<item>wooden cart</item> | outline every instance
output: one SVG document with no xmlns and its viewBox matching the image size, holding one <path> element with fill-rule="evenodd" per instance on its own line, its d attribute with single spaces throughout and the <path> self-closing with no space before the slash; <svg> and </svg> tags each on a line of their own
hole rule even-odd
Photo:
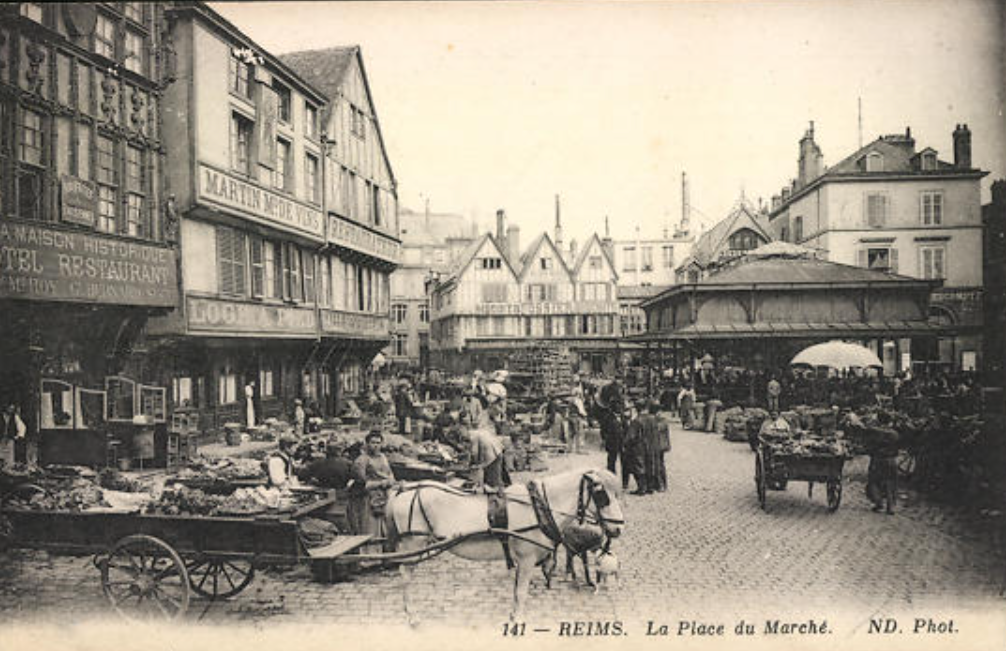
<svg viewBox="0 0 1006 651">
<path fill-rule="evenodd" d="M 762 442 L 756 451 L 755 480 L 758 500 L 762 510 L 767 510 L 767 490 L 785 490 L 788 481 L 808 481 L 808 498 L 812 498 L 814 482 L 826 484 L 826 493 L 829 512 L 835 512 L 840 505 L 842 492 L 842 473 L 845 457 L 841 455 L 825 455 L 821 454 L 809 455 L 779 453 L 773 447 Z"/>
<path fill-rule="evenodd" d="M 257 568 L 332 559 L 359 547 L 369 540 L 370 536 L 339 536 L 332 544 L 308 551 L 299 534 L 298 520 L 325 509 L 336 501 L 334 491 L 300 489 L 305 501 L 294 510 L 272 514 L 230 517 L 148 514 L 120 511 L 39 511 L 4 508 L 0 513 L 9 523 L 13 546 L 42 549 L 53 553 L 75 555 L 94 555 L 104 593 L 118 614 L 130 619 L 178 619 L 187 611 L 193 593 L 212 600 L 223 599 L 236 595 L 250 584 Z"/>
</svg>

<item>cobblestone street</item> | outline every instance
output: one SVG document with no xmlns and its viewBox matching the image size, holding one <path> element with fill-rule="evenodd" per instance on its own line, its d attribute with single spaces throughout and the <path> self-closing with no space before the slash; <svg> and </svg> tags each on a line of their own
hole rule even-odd
<svg viewBox="0 0 1006 651">
<path fill-rule="evenodd" d="M 623 620 L 697 617 L 726 608 L 739 615 L 778 612 L 779 607 L 811 617 L 846 608 L 866 618 L 877 613 L 954 607 L 1002 608 L 998 592 L 1004 571 L 990 541 L 958 514 L 914 499 L 909 493 L 895 517 L 872 513 L 863 494 L 864 459 L 846 465 L 843 502 L 837 513 L 829 514 L 821 485 L 809 500 L 805 483 L 792 483 L 786 492 L 770 492 L 768 513 L 759 510 L 753 483 L 753 455 L 747 445 L 728 443 L 717 435 L 675 430 L 671 456 L 669 493 L 621 498 L 628 521 L 626 532 L 613 546 L 621 561 L 621 580 L 595 594 L 562 577 L 547 591 L 539 575 L 534 576 L 528 612 L 533 621 L 554 625 L 558 620 Z M 370 572 L 336 585 L 314 582 L 307 567 L 261 573 L 249 589 L 229 602 L 213 604 L 194 599 L 188 617 L 212 622 L 321 620 L 356 624 L 403 623 L 401 578 L 396 571 Z M 6 620 L 37 617 L 72 619 L 108 613 L 90 558 L 49 557 L 41 553 L 17 550 L 0 561 L 0 617 Z M 423 621 L 455 625 L 501 625 L 506 620 L 512 583 L 503 564 L 480 564 L 445 555 L 419 566 L 412 587 L 412 601 Z M 551 472 L 570 466 L 603 465 L 602 454 L 595 453 L 551 460 Z"/>
</svg>

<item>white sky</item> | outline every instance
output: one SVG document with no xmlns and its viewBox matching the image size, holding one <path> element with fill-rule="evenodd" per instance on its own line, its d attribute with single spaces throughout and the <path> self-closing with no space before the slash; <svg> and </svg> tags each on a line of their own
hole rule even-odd
<svg viewBox="0 0 1006 651">
<path fill-rule="evenodd" d="M 767 200 L 796 174 L 797 144 L 811 119 L 828 166 L 857 149 L 857 97 L 863 97 L 863 142 L 910 127 L 918 149 L 931 145 L 952 162 L 952 132 L 956 123 L 967 123 L 973 134 L 973 164 L 992 173 L 983 181 L 983 203 L 992 179 L 1006 176 L 1006 143 L 1003 3 L 990 1 L 923 0 L 911 2 L 464 2 L 212 3 L 215 8 L 272 53 L 359 43 L 391 161 L 398 181 L 401 206 L 420 209 L 428 196 L 433 211 L 474 215 L 488 228 L 498 207 L 522 228 L 523 243 L 553 223 L 555 193 L 561 194 L 566 239 L 603 231 L 604 214 L 610 215 L 613 237 L 658 235 L 665 221 L 680 219 L 680 173 L 689 173 L 691 204 L 705 215 L 706 228 L 725 216 L 740 194 Z"/>
</svg>

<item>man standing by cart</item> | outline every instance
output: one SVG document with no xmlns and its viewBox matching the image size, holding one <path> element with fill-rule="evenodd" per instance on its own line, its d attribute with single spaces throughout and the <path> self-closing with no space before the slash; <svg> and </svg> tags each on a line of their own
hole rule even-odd
<svg viewBox="0 0 1006 651">
<path fill-rule="evenodd" d="M 670 423 L 659 415 L 660 407 L 659 402 L 651 401 L 648 405 L 648 413 L 645 420 L 644 429 L 646 440 L 646 461 L 645 474 L 647 481 L 647 492 L 665 492 L 667 488 L 666 454 L 670 449 Z"/>
</svg>

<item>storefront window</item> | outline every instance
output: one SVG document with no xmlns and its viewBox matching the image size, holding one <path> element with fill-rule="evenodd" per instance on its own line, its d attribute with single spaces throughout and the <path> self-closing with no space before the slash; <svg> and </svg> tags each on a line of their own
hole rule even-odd
<svg viewBox="0 0 1006 651">
<path fill-rule="evenodd" d="M 220 368 L 220 374 L 218 380 L 218 404 L 223 405 L 237 402 L 237 374 L 229 362 Z"/>
<path fill-rule="evenodd" d="M 74 414 L 74 394 L 72 385 L 63 381 L 48 379 L 43 379 L 41 385 L 40 424 L 41 429 L 72 429 L 75 423 Z"/>
<path fill-rule="evenodd" d="M 148 422 L 165 422 L 167 414 L 166 393 L 166 389 L 162 387 L 139 385 L 140 414 L 146 418 Z"/>
<path fill-rule="evenodd" d="M 106 411 L 106 419 L 110 421 L 127 421 L 131 422 L 135 414 L 135 395 L 136 383 L 128 378 L 118 376 L 106 378 L 105 387 L 107 396 Z"/>
<path fill-rule="evenodd" d="M 192 405 L 192 379 L 189 377 L 176 377 L 172 379 L 172 402 L 176 407 Z"/>
<path fill-rule="evenodd" d="M 102 391 L 78 388 L 76 402 L 78 414 L 78 420 L 77 425 L 78 429 L 93 430 L 99 428 L 104 421 L 106 410 L 106 393 Z"/>
</svg>

